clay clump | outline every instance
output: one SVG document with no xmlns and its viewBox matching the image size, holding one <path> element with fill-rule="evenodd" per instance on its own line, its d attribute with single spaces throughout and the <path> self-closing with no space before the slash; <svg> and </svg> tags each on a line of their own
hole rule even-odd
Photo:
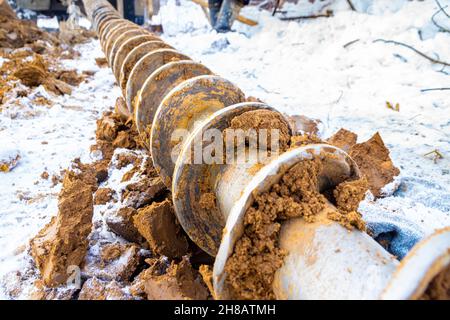
<svg viewBox="0 0 450 320">
<path fill-rule="evenodd" d="M 187 258 L 183 258 L 179 263 L 172 262 L 167 268 L 157 268 L 162 265 L 158 262 L 155 267 L 146 269 L 139 275 L 135 285 L 135 291 L 145 294 L 146 298 L 150 300 L 205 300 L 209 298 L 209 293 L 200 276 L 197 271 L 193 269 Z"/>
<path fill-rule="evenodd" d="M 445 269 L 435 276 L 428 286 L 425 292 L 420 298 L 422 300 L 450 300 L 450 265 L 445 268 Z"/>
<path fill-rule="evenodd" d="M 93 210 L 92 187 L 89 183 L 89 179 L 81 174 L 78 175 L 73 172 L 67 172 L 63 181 L 62 191 L 59 196 L 58 215 L 51 220 L 31 241 L 31 253 L 41 274 L 43 280 L 46 286 L 53 287 L 65 282 L 68 277 L 68 268 L 71 266 L 78 266 L 83 262 L 88 246 L 88 242 L 87 238 L 91 231 Z"/>
<path fill-rule="evenodd" d="M 131 300 L 133 299 L 124 289 L 118 282 L 114 281 L 109 282 L 101 280 L 97 278 L 93 277 L 88 279 L 83 285 L 79 294 L 78 300 Z"/>
<path fill-rule="evenodd" d="M 176 258 L 180 258 L 188 252 L 188 242 L 176 219 L 172 203 L 166 199 L 165 201 L 158 203 L 154 203 L 151 205 L 138 210 L 137 215 L 133 216 L 134 225 L 140 233 L 148 242 L 152 251 L 158 254 L 166 256 L 172 259 Z"/>
<path fill-rule="evenodd" d="M 249 132 L 246 136 L 246 143 L 261 146 L 261 143 L 265 144 L 269 151 L 272 147 L 272 136 L 276 131 L 277 136 L 273 138 L 278 144 L 279 151 L 284 151 L 288 148 L 291 135 L 291 131 L 287 122 L 280 113 L 269 110 L 255 110 L 253 111 L 248 111 L 238 116 L 234 117 L 231 121 L 229 129 L 237 130 L 238 129 L 244 130 L 245 133 Z M 249 130 L 253 130 L 257 133 L 262 129 L 267 130 L 267 140 L 263 142 L 258 140 L 258 134 L 254 135 L 250 134 Z M 277 137 L 278 141 L 276 141 Z M 256 141 L 252 140 L 256 139 Z"/>
<path fill-rule="evenodd" d="M 396 167 L 395 167 L 390 157 L 388 148 L 385 145 L 379 133 L 377 133 L 367 141 L 353 146 L 350 150 L 350 155 L 357 164 L 364 176 L 366 176 L 370 190 L 375 197 L 379 197 L 382 196 L 382 188 L 387 184 L 393 181 L 395 176 L 399 176 L 400 170 Z"/>
<path fill-rule="evenodd" d="M 97 205 L 102 205 L 107 203 L 113 199 L 115 192 L 115 191 L 110 188 L 99 188 L 95 194 L 94 200 L 94 204 Z"/>
</svg>

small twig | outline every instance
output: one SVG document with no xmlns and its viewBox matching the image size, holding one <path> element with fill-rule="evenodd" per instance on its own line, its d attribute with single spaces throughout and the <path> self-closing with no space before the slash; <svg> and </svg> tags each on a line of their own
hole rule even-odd
<svg viewBox="0 0 450 320">
<path fill-rule="evenodd" d="M 442 7 L 442 6 L 438 0 L 435 0 L 435 1 L 440 9 L 440 11 L 441 11 L 449 18 L 450 18 L 450 14 L 448 14 L 445 10 L 444 11 L 445 7 Z"/>
<path fill-rule="evenodd" d="M 378 42 L 390 43 L 401 46 L 405 47 L 413 51 L 423 57 L 434 63 L 443 65 L 448 66 L 450 66 L 450 63 L 443 61 L 435 59 L 427 55 L 413 47 L 407 44 L 400 42 L 395 41 L 393 40 L 377 39 L 373 41 L 373 43 Z"/>
<path fill-rule="evenodd" d="M 435 16 L 441 12 L 444 12 L 447 16 L 447 14 L 444 9 L 448 6 L 443 7 L 445 8 L 441 7 L 440 8 L 440 9 L 432 15 L 431 20 L 436 27 L 441 30 L 441 31 L 450 33 L 450 30 L 444 27 L 443 27 L 436 22 L 435 17 Z"/>
<path fill-rule="evenodd" d="M 278 9 L 280 2 L 280 0 L 277 0 L 275 6 L 273 10 L 272 15 L 273 16 L 275 15 Z"/>
<path fill-rule="evenodd" d="M 352 11 L 356 11 L 356 10 L 351 0 L 347 0 L 347 2 Z"/>
<path fill-rule="evenodd" d="M 311 15 L 307 16 L 287 17 L 281 17 L 280 20 L 288 21 L 291 20 L 296 20 L 309 19 L 313 19 L 323 17 L 330 17 L 334 14 L 333 13 L 331 10 L 327 10 L 324 14 Z"/>
<path fill-rule="evenodd" d="M 437 149 L 434 150 L 429 152 L 423 155 L 425 156 L 425 157 L 429 155 L 434 154 L 434 158 L 433 159 L 434 163 L 437 163 L 437 160 L 442 159 L 444 158 L 443 154 Z"/>
<path fill-rule="evenodd" d="M 349 42 L 344 45 L 343 44 L 343 48 L 346 48 L 355 43 L 359 41 L 360 41 L 360 39 L 356 39 L 354 40 L 353 40 Z"/>
<path fill-rule="evenodd" d="M 421 92 L 434 91 L 441 91 L 450 90 L 450 86 L 449 88 L 445 87 L 441 87 L 443 88 L 433 88 L 421 89 Z"/>
</svg>

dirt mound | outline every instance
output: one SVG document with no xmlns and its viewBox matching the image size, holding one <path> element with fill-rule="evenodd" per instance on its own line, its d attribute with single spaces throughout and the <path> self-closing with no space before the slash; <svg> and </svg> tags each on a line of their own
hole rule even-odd
<svg viewBox="0 0 450 320">
<path fill-rule="evenodd" d="M 101 119 L 97 120 L 97 129 L 96 134 L 97 140 L 103 140 L 112 143 L 113 148 L 119 148 L 136 149 L 137 145 L 136 141 L 138 134 L 136 130 L 132 125 L 131 121 L 124 121 L 119 114 L 111 112 L 106 112 Z"/>
<path fill-rule="evenodd" d="M 138 277 L 134 286 L 134 292 L 138 294 L 144 293 L 149 300 L 183 300 L 187 299 L 200 300 L 206 300 L 209 296 L 208 291 L 197 271 L 193 269 L 187 258 L 183 258 L 180 263 L 172 262 L 167 269 L 160 261 L 156 261 L 155 265 L 143 271 Z"/>
<path fill-rule="evenodd" d="M 17 18 L 16 15 L 13 10 L 10 6 L 7 0 L 0 0 L 0 16 L 6 17 L 9 18 Z"/>
<path fill-rule="evenodd" d="M 179 258 L 188 253 L 188 242 L 177 221 L 171 201 L 167 200 L 159 203 L 154 203 L 151 205 L 138 210 L 138 214 L 133 216 L 134 225 L 140 233 L 148 242 L 152 251 L 160 255 L 168 256 L 170 259 Z"/>
<path fill-rule="evenodd" d="M 368 141 L 357 144 L 357 135 L 354 133 L 345 129 L 340 129 L 339 131 L 327 140 L 327 142 L 346 151 L 353 159 L 357 164 L 360 169 L 362 174 L 366 176 L 369 188 L 372 193 L 375 197 L 379 197 L 383 195 L 381 190 L 386 185 L 394 180 L 394 177 L 400 174 L 399 169 L 395 167 L 390 157 L 390 153 L 378 132 L 373 135 Z"/>
<path fill-rule="evenodd" d="M 43 280 L 46 286 L 53 287 L 64 283 L 69 275 L 67 274 L 69 266 L 79 266 L 84 259 L 88 246 L 87 236 L 91 233 L 92 223 L 93 208 L 91 179 L 85 171 L 80 174 L 71 171 L 66 173 L 63 182 L 62 190 L 59 196 L 58 213 L 31 241 L 31 253 L 41 274 Z"/>
<path fill-rule="evenodd" d="M 369 187 L 374 196 L 378 197 L 382 196 L 382 188 L 387 184 L 393 181 L 395 176 L 400 175 L 400 170 L 394 166 L 389 154 L 389 151 L 385 145 L 379 133 L 377 133 L 364 143 L 357 144 L 351 147 L 349 154 L 355 160 L 363 175 L 365 175 L 368 181 Z"/>
<path fill-rule="evenodd" d="M 29 87 L 36 87 L 40 85 L 44 85 L 45 89 L 58 95 L 71 94 L 72 90 L 70 86 L 65 82 L 56 78 L 54 74 L 48 71 L 49 66 L 44 60 L 41 55 L 36 55 L 34 60 L 24 63 L 13 73 L 13 77 L 17 78 L 25 85 Z"/>
<path fill-rule="evenodd" d="M 53 35 L 38 28 L 34 21 L 26 20 L 21 20 L 4 13 L 8 13 L 6 11 L 2 11 L 0 15 L 0 48 L 18 48 L 23 47 L 28 44 L 31 44 L 37 41 L 45 41 L 50 43 L 53 45 L 59 45 L 58 39 Z"/>
</svg>

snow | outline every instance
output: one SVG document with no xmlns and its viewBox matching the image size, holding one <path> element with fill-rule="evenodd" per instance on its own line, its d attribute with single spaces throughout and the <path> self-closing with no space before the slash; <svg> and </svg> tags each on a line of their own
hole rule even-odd
<svg viewBox="0 0 450 320">
<path fill-rule="evenodd" d="M 394 235 L 393 250 L 400 258 L 418 241 L 435 230 L 450 225 L 450 105 L 448 91 L 420 91 L 427 88 L 448 87 L 450 68 L 431 63 L 407 48 L 373 40 L 380 39 L 402 41 L 435 58 L 450 62 L 450 33 L 439 32 L 429 19 L 439 9 L 435 1 L 377 0 L 352 1 L 359 12 L 350 11 L 346 1 L 316 1 L 317 6 L 334 10 L 334 17 L 292 21 L 281 21 L 267 12 L 251 7 L 244 8 L 242 15 L 258 21 L 258 26 L 250 27 L 237 22 L 234 26 L 236 32 L 221 34 L 211 31 L 201 8 L 188 0 L 180 0 L 181 6 L 177 6 L 174 0 L 169 0 L 154 20 L 161 21 L 165 32 L 163 39 L 183 53 L 204 64 L 216 73 L 234 82 L 249 96 L 257 97 L 288 114 L 301 114 L 322 120 L 321 133 L 325 139 L 343 126 L 358 134 L 361 143 L 378 131 L 391 151 L 392 160 L 401 170 L 401 176 L 392 184 L 385 187 L 386 198 L 374 200 L 369 195 L 359 208 L 376 235 L 389 232 Z M 42 171 L 58 175 L 77 156 L 89 162 L 99 155 L 89 154 L 89 146 L 94 143 L 95 119 L 112 105 L 120 92 L 109 69 L 98 69 L 93 58 L 103 56 L 97 40 L 76 48 L 83 54 L 79 59 L 63 61 L 67 68 L 97 71 L 94 78 L 74 89 L 72 96 L 50 97 L 55 104 L 51 108 L 33 105 L 30 98 L 22 98 L 16 110 L 12 108 L 0 114 L 0 139 L 14 146 L 22 154 L 18 165 L 10 173 L 0 173 L 0 280 L 12 271 L 25 269 L 31 260 L 26 251 L 28 241 L 57 213 L 57 197 L 60 187 L 40 178 Z M 300 1 L 298 7 L 288 3 L 283 9 L 287 16 L 317 13 L 318 7 L 311 8 Z M 114 171 L 105 185 L 119 191 L 121 174 Z M 436 161 L 425 154 L 436 149 L 445 157 Z M 96 205 L 94 220 L 103 220 L 101 213 L 109 209 Z M 386 102 L 400 105 L 399 113 L 387 108 Z M 435 17 L 442 26 L 449 26 L 442 14 Z M 34 94 L 46 95 L 44 88 L 36 88 Z M 443 6 L 449 5 L 450 1 L 440 1 Z"/>
<path fill-rule="evenodd" d="M 44 16 L 40 16 L 37 20 L 37 25 L 39 28 L 50 29 L 57 29 L 59 28 L 59 24 L 57 16 L 55 16 L 52 18 L 51 18 Z"/>
<path fill-rule="evenodd" d="M 50 96 L 55 105 L 50 107 L 30 105 L 30 99 L 20 102 L 26 105 L 17 107 L 17 111 L 12 113 L 9 109 L 0 114 L 0 139 L 2 143 L 1 151 L 5 142 L 12 145 L 21 152 L 21 158 L 17 166 L 9 173 L 0 173 L 0 209 L 0 275 L 0 281 L 13 270 L 25 270 L 29 262 L 27 251 L 28 242 L 57 212 L 57 196 L 61 185 L 53 186 L 51 179 L 45 181 L 39 177 L 44 171 L 59 176 L 61 170 L 68 168 L 72 160 L 77 157 L 86 162 L 93 161 L 88 149 L 95 141 L 96 120 L 102 112 L 113 106 L 116 98 L 120 94 L 120 90 L 114 86 L 114 79 L 109 68 L 98 68 L 94 58 L 104 56 L 97 40 L 74 48 L 81 53 L 81 57 L 75 60 L 64 60 L 63 65 L 76 67 L 79 71 L 88 70 L 97 71 L 94 78 L 73 88 L 72 96 Z M 40 87 L 34 90 L 33 94 L 47 94 L 44 89 Z M 32 110 L 31 115 L 23 116 L 24 110 Z M 5 298 L 4 293 L 0 289 L 0 298 Z"/>
</svg>

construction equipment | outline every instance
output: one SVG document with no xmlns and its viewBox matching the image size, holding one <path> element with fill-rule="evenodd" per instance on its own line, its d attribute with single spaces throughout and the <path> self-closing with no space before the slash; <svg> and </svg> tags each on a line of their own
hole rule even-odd
<svg viewBox="0 0 450 320">
<path fill-rule="evenodd" d="M 211 129 L 222 132 L 229 127 L 232 119 L 249 111 L 264 110 L 278 117 L 289 128 L 288 122 L 280 112 L 264 103 L 248 101 L 237 86 L 168 46 L 158 37 L 132 23 L 123 20 L 112 6 L 104 0 L 84 0 L 85 8 L 95 27 L 109 63 L 125 96 L 128 109 L 141 133 L 150 130 L 149 148 L 154 165 L 167 187 L 171 189 L 177 218 L 188 235 L 201 248 L 216 258 L 213 275 L 215 298 L 233 298 L 226 284 L 225 265 L 243 231 L 244 214 L 258 194 L 268 190 L 289 168 L 308 159 L 319 159 L 323 165 L 321 176 L 328 189 L 348 180 L 360 177 L 359 169 L 353 160 L 341 149 L 325 144 L 311 144 L 289 150 L 276 157 L 261 161 L 254 152 L 258 147 L 250 144 L 245 147 L 249 156 L 244 163 L 190 163 L 195 144 Z M 327 219 L 326 210 L 332 210 L 331 203 L 319 216 L 315 223 L 307 223 L 301 218 L 289 219 L 281 225 L 280 246 L 288 252 L 283 265 L 276 273 L 272 288 L 278 299 L 418 299 L 433 278 L 450 265 L 450 228 L 441 230 L 415 246 L 408 256 L 400 262 L 366 233 L 356 230 L 349 231 L 336 222 Z M 204 193 L 212 194 L 216 205 L 207 210 L 199 204 Z M 181 129 L 188 133 L 181 143 L 175 144 L 171 138 Z"/>
</svg>

